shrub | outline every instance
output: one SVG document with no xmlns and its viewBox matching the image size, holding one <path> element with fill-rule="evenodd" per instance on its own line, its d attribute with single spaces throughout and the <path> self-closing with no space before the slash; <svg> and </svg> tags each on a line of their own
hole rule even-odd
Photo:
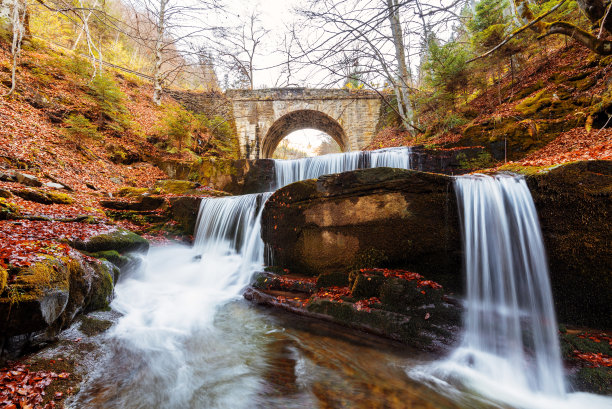
<svg viewBox="0 0 612 409">
<path fill-rule="evenodd" d="M 94 77 L 89 85 L 90 94 L 97 104 L 99 111 L 99 125 L 104 128 L 118 132 L 123 132 L 131 126 L 127 115 L 128 112 L 123 103 L 125 96 L 116 84 L 114 80 L 103 74 L 99 74 Z"/>
<path fill-rule="evenodd" d="M 84 116 L 80 114 L 72 114 L 63 122 L 67 126 L 65 129 L 65 133 L 70 137 L 76 139 L 86 138 L 95 139 L 99 139 L 103 137 L 98 131 L 97 126 Z"/>
</svg>

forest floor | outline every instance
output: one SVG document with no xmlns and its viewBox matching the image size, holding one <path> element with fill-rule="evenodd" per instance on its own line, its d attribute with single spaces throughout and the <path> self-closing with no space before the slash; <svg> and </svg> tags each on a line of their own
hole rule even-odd
<svg viewBox="0 0 612 409">
<path fill-rule="evenodd" d="M 391 128 L 384 129 L 375 138 L 368 149 L 407 145 L 424 145 L 443 148 L 463 145 L 467 138 L 464 133 L 468 128 L 494 121 L 501 123 L 508 118 L 528 128 L 524 135 L 516 134 L 518 138 L 529 139 L 529 129 L 537 131 L 544 123 L 562 120 L 573 121 L 579 126 L 565 129 L 545 144 L 528 144 L 520 158 L 510 161 L 512 165 L 544 167 L 579 160 L 612 159 L 612 102 L 611 98 L 612 66 L 608 60 L 599 58 L 576 45 L 569 45 L 530 58 L 525 64 L 525 68 L 513 75 L 507 73 L 500 83 L 491 85 L 482 93 L 467 103 L 460 103 L 447 114 L 461 115 L 468 111 L 473 118 L 462 125 L 430 135 L 418 135 L 414 137 L 410 133 Z M 434 111 L 425 111 L 418 125 L 433 128 L 440 127 L 440 115 Z M 543 103 L 532 110 L 524 110 L 525 102 L 538 102 L 536 98 L 547 93 L 553 96 L 552 105 L 556 110 L 551 109 L 551 104 Z M 487 135 L 488 130 L 483 127 L 482 134 L 493 139 L 496 135 Z M 554 101 L 558 93 L 564 101 Z M 558 109 L 554 103 L 566 101 L 571 103 L 565 104 L 559 103 Z M 499 161 L 491 166 L 499 166 L 504 164 Z"/>
</svg>

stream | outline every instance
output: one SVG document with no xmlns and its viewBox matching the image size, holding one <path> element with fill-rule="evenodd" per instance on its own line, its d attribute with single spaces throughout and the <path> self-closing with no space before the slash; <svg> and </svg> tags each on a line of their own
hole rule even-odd
<svg viewBox="0 0 612 409">
<path fill-rule="evenodd" d="M 501 286 L 496 290 L 478 289 L 475 295 L 468 294 L 468 306 L 467 329 L 463 344 L 445 359 L 382 338 L 274 310 L 252 306 L 242 299 L 242 292 L 254 271 L 262 268 L 264 248 L 259 232 L 262 206 L 271 193 L 202 200 L 194 247 L 172 246 L 151 248 L 141 268 L 120 279 L 112 306 L 121 316 L 102 339 L 102 351 L 79 394 L 70 402 L 73 408 L 518 408 L 611 408 L 612 399 L 588 394 L 569 393 L 564 385 L 557 344 L 549 345 L 536 355 L 535 365 L 524 353 L 520 332 L 536 333 L 529 345 L 549 342 L 557 323 L 549 310 L 550 299 L 526 304 Z M 523 255 L 516 256 L 516 237 L 529 238 L 540 233 L 520 229 L 540 227 L 521 218 L 534 214 L 524 203 L 531 200 L 527 189 L 517 178 L 465 180 L 459 184 L 464 198 L 472 188 L 481 200 L 465 199 L 463 207 L 473 202 L 481 205 L 466 222 L 481 223 L 480 217 L 495 217 L 499 222 L 499 232 L 485 252 L 480 247 L 466 263 L 474 263 L 475 282 L 489 282 L 514 270 L 528 278 L 534 265 L 539 268 L 534 277 L 548 281 L 546 267 L 541 272 L 542 250 L 529 241 L 522 244 Z M 340 168 L 333 166 L 343 160 L 351 168 L 397 165 L 399 159 L 409 168 L 409 150 L 380 153 L 390 159 L 363 159 L 363 154 L 323 157 L 282 164 L 286 177 L 277 179 L 278 186 Z M 480 239 L 476 235 L 465 238 L 475 247 Z M 501 265 L 509 260 L 522 264 L 521 268 Z M 485 253 L 498 262 L 489 265 L 489 259 L 477 259 Z M 531 316 L 535 317 L 525 330 L 520 327 Z M 516 188 L 525 198 L 514 200 Z M 507 301 L 514 302 L 514 312 L 509 311 Z M 500 257 L 498 245 L 508 253 Z M 485 295 L 494 292 L 503 300 Z M 530 305 L 535 309 L 530 314 L 525 308 Z M 543 329 L 543 340 L 536 335 Z"/>
</svg>

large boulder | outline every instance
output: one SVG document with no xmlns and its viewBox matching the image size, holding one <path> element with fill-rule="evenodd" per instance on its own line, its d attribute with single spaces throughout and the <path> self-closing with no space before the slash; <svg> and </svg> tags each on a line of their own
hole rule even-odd
<svg viewBox="0 0 612 409">
<path fill-rule="evenodd" d="M 611 304 L 612 300 L 612 161 L 588 161 L 563 165 L 548 172 L 528 177 L 527 179 L 539 216 L 549 260 L 551 281 L 557 313 L 560 321 L 570 323 L 603 327 L 609 327 L 612 320 Z"/>
<path fill-rule="evenodd" d="M 315 275 L 325 272 L 346 272 L 356 267 L 401 267 L 424 273 L 452 289 L 461 289 L 461 246 L 456 201 L 450 176 L 387 168 L 376 168 L 343 173 L 295 183 L 278 190 L 266 203 L 262 218 L 262 236 L 267 246 L 268 264 L 281 266 L 297 273 Z"/>
</svg>

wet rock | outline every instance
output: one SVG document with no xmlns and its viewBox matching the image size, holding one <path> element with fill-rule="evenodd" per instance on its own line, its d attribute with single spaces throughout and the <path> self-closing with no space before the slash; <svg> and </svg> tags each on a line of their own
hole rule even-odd
<svg viewBox="0 0 612 409">
<path fill-rule="evenodd" d="M 89 252 L 94 253 L 114 250 L 120 253 L 133 252 L 147 252 L 149 248 L 149 242 L 142 237 L 130 231 L 122 229 L 118 229 L 112 232 L 95 236 L 92 237 L 85 241 L 77 240 L 70 243 L 71 246 L 79 250 L 83 250 Z"/>
<path fill-rule="evenodd" d="M 443 289 L 438 283 L 428 280 L 418 274 L 401 270 L 375 269 L 362 269 L 349 274 L 333 273 L 319 276 L 317 279 L 291 275 L 279 275 L 268 271 L 254 274 L 252 287 L 248 288 L 244 294 L 245 298 L 258 304 L 282 309 L 294 313 L 326 321 L 372 333 L 425 349 L 443 349 L 454 342 L 460 326 L 460 306 L 445 294 Z M 349 281 L 353 288 L 338 286 Z"/>
<path fill-rule="evenodd" d="M 182 230 L 187 235 L 194 235 L 200 204 L 202 199 L 197 197 L 191 197 L 188 196 L 184 197 L 175 197 L 169 199 L 170 204 L 169 208 L 170 218 L 179 224 Z"/>
<path fill-rule="evenodd" d="M 461 269 L 462 261 L 457 207 L 450 177 L 414 171 L 385 168 L 377 168 L 344 173 L 296 183 L 278 190 L 266 203 L 262 219 L 262 236 L 270 251 L 267 264 L 280 266 L 296 273 L 311 275 L 333 272 L 347 272 L 365 265 L 355 265 L 367 261 L 367 255 L 375 254 L 389 266 L 405 268 L 424 273 L 452 289 L 460 289 L 462 285 Z"/>
<path fill-rule="evenodd" d="M 548 256 L 552 289 L 557 315 L 560 322 L 607 328 L 612 320 L 612 311 L 610 307 L 610 294 L 612 294 L 612 161 L 588 161 L 572 163 L 560 166 L 547 172 L 527 177 L 527 181 L 538 212 Z"/>
</svg>

